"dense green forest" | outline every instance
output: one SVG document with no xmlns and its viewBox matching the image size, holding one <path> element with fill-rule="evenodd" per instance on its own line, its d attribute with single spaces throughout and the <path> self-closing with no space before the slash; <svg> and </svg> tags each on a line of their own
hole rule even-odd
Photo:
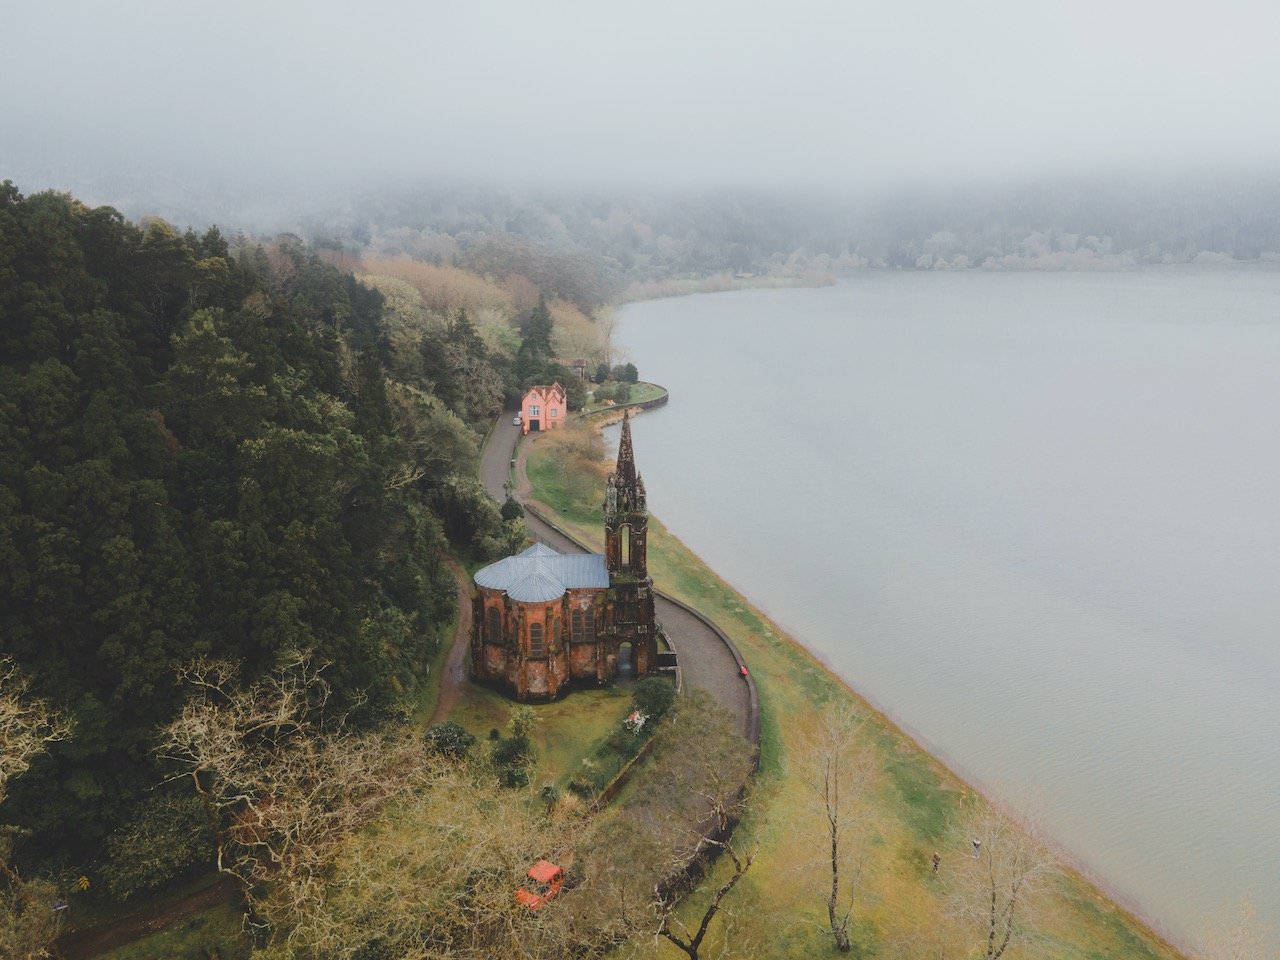
<svg viewBox="0 0 1280 960">
<path fill-rule="evenodd" d="M 10 787 L 3 820 L 20 828 L 16 860 L 32 871 L 82 875 L 121 896 L 207 855 L 212 846 L 189 839 L 200 820 L 189 791 L 169 791 L 153 751 L 157 731 L 181 705 L 178 668 L 200 654 L 236 662 L 246 683 L 266 673 L 286 650 L 305 650 L 326 664 L 333 705 L 366 727 L 402 711 L 455 608 L 454 587 L 443 557 L 451 550 L 484 558 L 502 550 L 503 520 L 474 477 L 482 428 L 519 384 L 512 359 L 487 347 L 464 313 L 424 320 L 421 335 L 392 343 L 386 335 L 382 294 L 326 263 L 292 236 L 265 245 L 208 231 L 180 233 L 161 220 L 130 223 L 110 207 L 92 209 L 61 193 L 23 196 L 7 181 L 0 196 L 0 656 L 14 659 L 40 696 L 75 724 L 74 736 L 57 743 Z M 547 321 L 544 315 L 520 365 L 522 378 L 547 375 Z"/>
</svg>

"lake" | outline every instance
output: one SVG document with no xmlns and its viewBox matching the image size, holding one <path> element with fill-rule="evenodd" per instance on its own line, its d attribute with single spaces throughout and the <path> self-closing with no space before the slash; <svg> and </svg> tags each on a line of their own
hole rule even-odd
<svg viewBox="0 0 1280 960">
<path fill-rule="evenodd" d="M 1174 269 L 1112 274 L 866 273 L 824 289 L 744 291 L 655 301 L 624 307 L 616 336 L 647 379 L 669 386 L 672 402 L 634 422 L 635 452 L 654 512 L 707 562 L 956 770 L 998 796 L 1028 797 L 1045 809 L 1058 841 L 1126 902 L 1180 941 L 1199 937 L 1206 923 L 1249 895 L 1268 924 L 1280 919 L 1280 273 Z"/>
</svg>

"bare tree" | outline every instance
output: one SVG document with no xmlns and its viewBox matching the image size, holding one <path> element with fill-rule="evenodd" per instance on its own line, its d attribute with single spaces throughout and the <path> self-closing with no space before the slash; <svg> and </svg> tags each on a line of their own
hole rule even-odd
<svg viewBox="0 0 1280 960">
<path fill-rule="evenodd" d="M 320 958 L 347 958 L 366 945 L 399 957 L 545 958 L 592 954 L 638 933 L 665 930 L 663 936 L 695 958 L 723 904 L 753 861 L 733 850 L 726 837 L 744 796 L 752 748 L 735 733 L 732 718 L 704 697 L 685 698 L 682 722 L 668 726 L 626 811 L 610 811 L 610 823 L 598 824 L 570 813 L 542 814 L 531 792 L 500 789 L 492 768 L 427 751 L 416 737 L 351 733 L 338 717 L 325 720 L 329 692 L 320 670 L 304 657 L 294 656 L 263 681 L 241 688 L 226 665 L 198 663 L 183 674 L 196 694 L 164 732 L 159 753 L 177 766 L 173 777 L 189 779 L 215 827 L 220 869 L 239 878 L 255 915 L 270 928 L 275 948 Z M 734 865 L 733 876 L 715 891 L 697 931 L 681 928 L 672 912 L 694 864 L 721 850 Z M 518 902 L 515 893 L 531 866 L 542 857 L 562 864 L 572 882 L 534 910 Z M 636 842 L 619 844 L 620 833 Z"/>
<path fill-rule="evenodd" d="M 694 690 L 682 697 L 658 730 L 650 757 L 633 781 L 633 790 L 625 803 L 602 814 L 583 838 L 583 872 L 597 908 L 596 926 L 613 930 L 617 938 L 646 935 L 663 938 L 694 959 L 699 956 L 716 916 L 726 916 L 724 903 L 753 863 L 754 854 L 745 857 L 730 843 L 730 831 L 741 816 L 752 765 L 752 746 L 736 732 L 736 720 L 703 691 Z M 709 860 L 723 853 L 733 865 L 732 875 L 715 889 L 695 929 L 690 930 L 677 919 L 675 910 Z"/>
<path fill-rule="evenodd" d="M 239 690 L 226 666 L 199 662 L 184 672 L 197 694 L 165 731 L 159 752 L 179 767 L 175 777 L 189 778 L 216 826 L 219 868 L 239 879 L 256 918 L 270 928 L 273 945 L 290 955 L 346 959 L 368 944 L 398 957 L 558 957 L 587 950 L 600 934 L 596 927 L 573 924 L 572 891 L 564 891 L 534 912 L 518 904 L 514 893 L 538 858 L 562 858 L 573 847 L 574 821 L 535 814 L 530 793 L 500 789 L 491 768 L 426 750 L 418 737 L 350 733 L 340 718 L 322 719 L 329 694 L 320 670 L 304 657 L 294 656 L 261 682 Z"/>
<path fill-rule="evenodd" d="M 595 323 L 598 328 L 603 344 L 603 361 L 612 365 L 613 361 L 613 341 L 618 325 L 618 318 L 611 309 L 601 308 L 596 313 L 594 319 Z"/>
<path fill-rule="evenodd" d="M 491 773 L 471 764 L 431 755 L 423 758 L 422 784 L 414 794 L 390 807 L 375 823 L 351 836 L 333 858 L 324 899 L 290 932 L 289 945 L 313 956 L 345 956 L 363 943 L 382 943 L 397 956 L 412 955 L 487 958 L 558 956 L 583 953 L 600 939 L 591 923 L 578 923 L 577 890 L 564 890 L 533 911 L 516 900 L 515 894 L 530 867 L 541 858 L 566 867 L 576 823 L 535 814 L 530 792 L 500 789 Z"/>
<path fill-rule="evenodd" d="M 863 803 L 863 794 L 871 772 L 870 755 L 860 737 L 863 719 L 846 704 L 823 713 L 801 763 L 806 783 L 812 788 L 819 812 L 825 853 L 824 866 L 829 872 L 829 882 L 823 896 L 828 918 L 828 929 L 839 952 L 848 952 L 851 948 L 848 930 L 857 890 L 857 878 L 861 864 L 852 834 Z"/>
<path fill-rule="evenodd" d="M 0 659 L 0 804 L 5 800 L 9 780 L 29 769 L 33 758 L 44 750 L 48 743 L 64 739 L 70 735 L 72 725 L 44 701 L 30 696 L 30 680 L 20 671 L 11 659 Z"/>
<path fill-rule="evenodd" d="M 692 932 L 676 917 L 674 912 L 677 901 L 674 897 L 668 899 L 660 896 L 657 902 L 659 921 L 658 934 L 676 946 L 692 960 L 699 960 L 699 953 L 712 921 L 720 910 L 722 903 L 754 863 L 754 852 L 744 858 L 738 854 L 729 840 L 714 842 L 732 862 L 734 869 L 728 878 L 715 891 L 703 912 L 697 929 Z"/>
<path fill-rule="evenodd" d="M 293 655 L 264 680 L 243 689 L 236 687 L 236 670 L 226 663 L 196 662 L 181 673 L 195 694 L 162 733 L 157 752 L 176 767 L 172 779 L 188 778 L 202 802 L 217 839 L 217 868 L 238 878 L 252 907 L 278 929 L 294 929 L 323 902 L 326 875 L 341 844 L 375 817 L 390 801 L 404 796 L 415 786 L 415 747 L 407 740 L 348 732 L 341 717 L 325 719 L 329 690 L 320 668 L 302 655 Z"/>
<path fill-rule="evenodd" d="M 978 799 L 956 833 L 956 844 L 967 852 L 957 857 L 959 880 L 954 901 L 956 913 L 980 940 L 980 948 L 987 960 L 999 960 L 1008 949 L 1027 935 L 1029 916 L 1033 911 L 1044 881 L 1057 871 L 1057 858 L 1043 837 L 1038 815 L 1022 811 L 1013 813 L 998 805 Z"/>
<path fill-rule="evenodd" d="M 59 913 L 54 910 L 57 888 L 45 880 L 25 880 L 12 860 L 13 829 L 0 825 L 0 956 L 24 960 L 48 957 L 59 930 Z M 10 659 L 0 659 L 0 804 L 6 798 L 8 781 L 29 769 L 32 761 L 50 743 L 70 736 L 71 724 L 44 701 L 30 696 L 30 681 Z"/>
</svg>

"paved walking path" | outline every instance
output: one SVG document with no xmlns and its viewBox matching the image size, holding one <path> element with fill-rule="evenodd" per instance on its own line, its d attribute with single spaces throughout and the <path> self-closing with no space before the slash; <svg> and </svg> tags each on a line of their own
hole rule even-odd
<svg viewBox="0 0 1280 960">
<path fill-rule="evenodd" d="M 712 626 L 671 599 L 661 594 L 662 584 L 657 582 L 656 614 L 677 653 L 685 687 L 702 687 L 739 718 L 743 735 L 752 740 L 758 739 L 758 709 L 753 712 L 751 688 L 741 675 L 741 663 L 722 635 Z M 491 432 L 482 454 L 481 479 L 488 492 L 501 503 L 505 499 L 513 452 L 520 435 L 520 428 L 512 424 L 512 413 L 503 413 Z M 525 519 L 531 536 L 562 552 L 583 552 L 583 547 L 528 512 Z M 529 501 L 531 489 L 525 470 L 525 464 L 531 444 L 539 442 L 541 434 L 531 434 L 519 448 L 516 457 L 516 497 L 523 502 Z M 649 500 L 661 503 L 661 491 L 650 490 Z M 643 449 L 636 454 L 638 468 L 643 474 Z M 544 505 L 538 505 L 546 513 L 552 512 Z"/>
</svg>

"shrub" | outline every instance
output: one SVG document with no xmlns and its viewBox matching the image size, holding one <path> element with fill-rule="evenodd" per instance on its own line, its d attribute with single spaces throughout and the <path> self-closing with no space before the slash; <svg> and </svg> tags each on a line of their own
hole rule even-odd
<svg viewBox="0 0 1280 960">
<path fill-rule="evenodd" d="M 584 758 L 567 787 L 570 792 L 585 799 L 592 799 L 597 791 L 597 783 L 599 776 L 599 769 L 597 764 L 589 758 Z"/>
<path fill-rule="evenodd" d="M 530 707 L 524 706 L 514 710 L 508 723 L 513 739 L 522 741 L 528 746 L 531 734 L 539 722 L 536 712 Z"/>
<path fill-rule="evenodd" d="M 655 723 L 670 709 L 675 699 L 675 689 L 672 683 L 661 677 L 648 677 L 637 683 L 633 698 L 633 704 L 636 710 L 649 716 L 651 723 Z"/>
<path fill-rule="evenodd" d="M 502 768 L 519 765 L 523 766 L 528 764 L 532 758 L 532 749 L 528 740 L 519 738 L 500 739 L 495 745 L 492 751 L 492 760 L 497 767 Z"/>
<path fill-rule="evenodd" d="M 539 795 L 549 812 L 554 809 L 560 799 L 561 793 L 559 787 L 553 783 L 545 783 L 540 790 Z"/>
<path fill-rule="evenodd" d="M 528 786 L 530 782 L 529 772 L 525 766 L 510 766 L 503 768 L 500 772 L 500 783 L 506 788 L 519 788 Z"/>
<path fill-rule="evenodd" d="M 425 745 L 432 752 L 455 759 L 466 757 L 477 739 L 456 721 L 451 720 L 446 722 L 429 727 L 424 734 Z"/>
<path fill-rule="evenodd" d="M 607 740 L 608 747 L 625 760 L 636 754 L 640 738 L 638 733 L 634 733 L 625 726 L 620 724 L 610 735 Z"/>
<path fill-rule="evenodd" d="M 211 859 L 215 841 L 202 807 L 197 797 L 186 793 L 166 793 L 151 794 L 139 806 L 131 820 L 108 836 L 104 844 L 109 864 L 105 871 L 107 889 L 115 897 L 124 900 L 139 892 L 155 888 L 170 881 L 191 866 Z"/>
</svg>

